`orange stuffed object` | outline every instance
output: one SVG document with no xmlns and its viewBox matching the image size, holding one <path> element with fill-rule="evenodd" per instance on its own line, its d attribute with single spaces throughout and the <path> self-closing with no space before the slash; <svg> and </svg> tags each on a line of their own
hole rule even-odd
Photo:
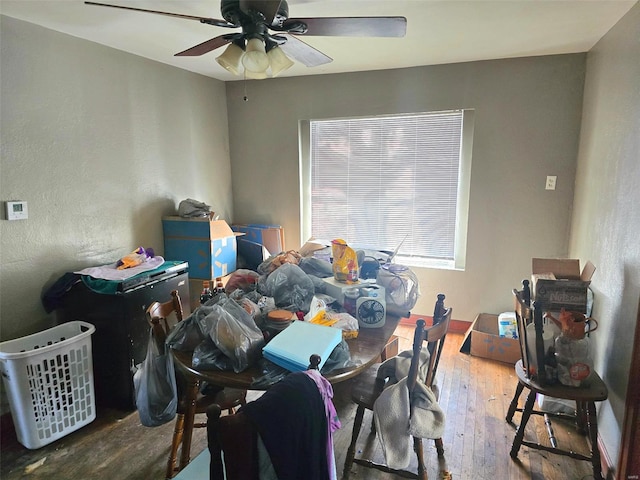
<svg viewBox="0 0 640 480">
<path fill-rule="evenodd" d="M 137 266 L 145 262 L 149 258 L 153 258 L 155 255 L 153 249 L 151 248 L 144 249 L 143 247 L 138 247 L 135 251 L 130 254 L 126 255 L 117 262 L 116 267 L 119 270 L 121 270 Z"/>
</svg>

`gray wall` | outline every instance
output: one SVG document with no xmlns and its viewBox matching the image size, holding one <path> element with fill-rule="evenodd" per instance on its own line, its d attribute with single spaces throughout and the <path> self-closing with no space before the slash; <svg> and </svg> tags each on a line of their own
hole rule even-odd
<svg viewBox="0 0 640 480">
<path fill-rule="evenodd" d="M 636 4 L 618 23 L 588 54 L 581 135 L 580 140 L 573 219 L 571 231 L 570 254 L 577 257 L 591 259 L 598 268 L 591 283 L 594 294 L 594 316 L 599 322 L 599 329 L 592 335 L 597 372 L 604 376 L 609 388 L 609 400 L 600 406 L 599 423 L 601 435 L 614 462 L 618 458 L 630 363 L 640 295 L 640 146 L 640 4 Z M 631 372 L 637 378 L 639 372 Z"/>
<path fill-rule="evenodd" d="M 232 219 L 232 204 L 225 87 L 224 83 L 2 16 L 0 21 L 1 67 L 1 120 L 0 200 L 27 200 L 30 219 L 22 221 L 0 221 L 0 339 L 5 340 L 44 329 L 53 323 L 39 302 L 42 289 L 66 271 L 113 262 L 138 246 L 151 247 L 163 254 L 161 216 L 175 213 L 180 200 L 190 197 L 209 203 L 223 218 Z"/>
<path fill-rule="evenodd" d="M 467 63 L 385 71 L 277 79 L 254 82 L 227 82 L 227 93 L 235 221 L 281 223 L 285 229 L 287 248 L 296 248 L 301 244 L 298 150 L 298 120 L 305 119 L 471 108 L 475 109 L 475 118 L 468 232 L 467 266 L 464 272 L 416 268 L 422 294 L 413 313 L 430 314 L 438 291 L 446 294 L 455 319 L 471 321 L 481 312 L 498 313 L 513 309 L 511 289 L 531 274 L 531 257 L 567 256 L 585 69 L 585 54 L 575 54 Z M 558 175 L 557 190 L 544 190 L 546 175 Z"/>
</svg>

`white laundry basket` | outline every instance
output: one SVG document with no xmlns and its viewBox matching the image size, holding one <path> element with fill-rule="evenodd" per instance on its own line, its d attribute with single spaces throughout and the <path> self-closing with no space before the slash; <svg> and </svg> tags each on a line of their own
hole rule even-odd
<svg viewBox="0 0 640 480">
<path fill-rule="evenodd" d="M 92 324 L 74 320 L 35 334 L 0 343 L 0 368 L 9 402 L 18 440 L 21 444 L 30 449 L 40 448 L 82 427 L 95 419 L 95 400 L 92 361 L 91 336 L 96 329 Z"/>
</svg>

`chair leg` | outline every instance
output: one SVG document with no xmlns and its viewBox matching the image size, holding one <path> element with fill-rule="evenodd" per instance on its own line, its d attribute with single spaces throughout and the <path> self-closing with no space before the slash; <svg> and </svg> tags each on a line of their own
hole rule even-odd
<svg viewBox="0 0 640 480">
<path fill-rule="evenodd" d="M 184 414 L 177 414 L 175 424 L 171 447 L 169 456 L 167 464 L 166 477 L 167 480 L 173 478 L 176 471 L 177 453 L 180 444 L 182 440 L 184 424 Z"/>
<path fill-rule="evenodd" d="M 596 414 L 595 403 L 591 401 L 592 402 L 586 402 L 586 416 L 589 436 L 591 443 L 591 455 L 593 471 L 595 480 L 603 480 L 601 468 L 601 460 L 598 445 L 598 438 L 597 418 Z"/>
<path fill-rule="evenodd" d="M 207 437 L 208 447 L 210 454 L 210 463 L 209 467 L 210 473 L 210 480 L 224 480 L 225 476 L 223 463 L 222 460 L 222 449 L 218 437 L 218 424 L 221 413 L 219 406 L 214 404 L 207 408 Z"/>
<path fill-rule="evenodd" d="M 424 457 L 423 450 L 422 439 L 417 437 L 413 437 L 414 445 L 414 450 L 416 454 L 418 462 L 418 480 L 428 480 L 427 475 L 426 468 L 424 462 Z"/>
<path fill-rule="evenodd" d="M 186 405 L 184 417 L 184 427 L 179 468 L 181 470 L 186 467 L 190 460 L 190 450 L 193 433 L 194 422 L 196 406 L 196 400 L 200 382 L 197 380 L 190 380 L 187 385 L 186 400 Z"/>
<path fill-rule="evenodd" d="M 520 395 L 521 395 L 524 388 L 524 386 L 522 383 L 518 382 L 514 396 L 511 402 L 507 413 L 506 420 L 508 423 L 512 423 L 513 416 L 515 413 Z"/>
<path fill-rule="evenodd" d="M 442 458 L 444 455 L 444 451 L 443 442 L 442 438 L 437 438 L 439 439 L 435 439 L 435 446 L 437 451 L 438 457 Z"/>
<path fill-rule="evenodd" d="M 510 453 L 510 456 L 514 459 L 516 458 L 522 442 L 524 436 L 525 428 L 530 416 L 533 409 L 534 402 L 536 398 L 536 391 L 531 390 L 527 397 L 523 411 L 520 424 L 516 431 L 512 446 Z"/>
<path fill-rule="evenodd" d="M 355 455 L 355 450 L 357 441 L 361 428 L 363 421 L 365 407 L 359 405 L 355 415 L 351 442 L 348 449 L 346 456 L 345 461 L 342 480 L 348 480 Z"/>
</svg>

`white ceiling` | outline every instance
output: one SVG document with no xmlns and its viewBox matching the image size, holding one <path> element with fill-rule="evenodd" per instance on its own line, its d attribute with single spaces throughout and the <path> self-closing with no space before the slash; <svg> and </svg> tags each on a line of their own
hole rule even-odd
<svg viewBox="0 0 640 480">
<path fill-rule="evenodd" d="M 364 16 L 405 16 L 407 20 L 407 36 L 402 38 L 298 37 L 334 59 L 331 63 L 311 68 L 298 64 L 283 73 L 281 77 L 397 68 L 492 59 L 581 52 L 588 51 L 637 1 L 623 0 L 505 0 L 495 1 L 473 0 L 466 1 L 452 0 L 289 0 L 289 17 Z M 236 31 L 181 18 L 86 5 L 80 0 L 0 0 L 0 13 L 180 68 L 225 81 L 238 80 L 215 62 L 222 49 L 197 57 L 174 57 L 176 53 L 219 35 Z M 221 18 L 219 0 L 97 0 L 101 2 L 203 17 Z"/>
</svg>

